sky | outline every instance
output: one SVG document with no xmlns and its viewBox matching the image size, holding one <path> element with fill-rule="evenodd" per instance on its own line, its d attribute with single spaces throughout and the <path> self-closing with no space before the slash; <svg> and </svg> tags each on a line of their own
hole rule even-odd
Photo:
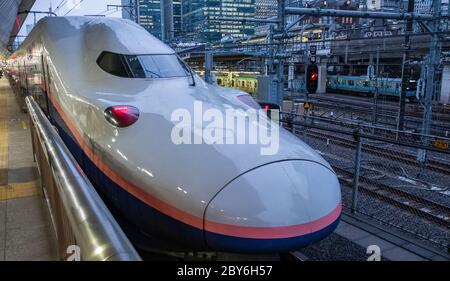
<svg viewBox="0 0 450 281">
<path fill-rule="evenodd" d="M 121 0 L 36 0 L 36 1 L 31 11 L 48 11 L 51 4 L 53 12 L 54 10 L 58 16 L 63 16 L 67 13 L 67 15 L 94 15 L 101 14 L 113 17 L 121 17 L 122 14 L 120 10 L 118 11 L 113 10 L 107 11 L 107 5 L 110 4 L 116 5 L 120 5 Z M 35 20 L 33 14 L 30 14 L 26 20 L 19 34 L 22 35 L 27 35 L 27 25 L 33 24 Z M 36 21 L 37 21 L 45 15 L 36 15 Z M 62 6 L 58 9 L 59 4 Z"/>
</svg>

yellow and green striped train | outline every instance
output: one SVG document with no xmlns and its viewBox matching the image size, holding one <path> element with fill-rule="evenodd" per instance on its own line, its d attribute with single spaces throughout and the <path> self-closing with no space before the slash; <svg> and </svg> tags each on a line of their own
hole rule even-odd
<svg viewBox="0 0 450 281">
<path fill-rule="evenodd" d="M 214 76 L 215 74 L 217 84 L 224 87 L 236 88 L 248 93 L 252 95 L 256 94 L 258 88 L 258 84 L 257 77 L 261 74 L 258 72 L 226 72 L 214 71 Z"/>
</svg>

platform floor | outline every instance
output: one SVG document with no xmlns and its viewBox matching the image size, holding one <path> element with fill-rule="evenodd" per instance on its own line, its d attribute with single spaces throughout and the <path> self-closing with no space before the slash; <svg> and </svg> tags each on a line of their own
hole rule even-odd
<svg viewBox="0 0 450 281">
<path fill-rule="evenodd" d="M 0 260 L 56 260 L 56 240 L 46 202 L 43 198 L 39 186 L 37 169 L 33 159 L 28 115 L 21 111 L 14 96 L 7 80 L 4 78 L 0 80 Z"/>
</svg>

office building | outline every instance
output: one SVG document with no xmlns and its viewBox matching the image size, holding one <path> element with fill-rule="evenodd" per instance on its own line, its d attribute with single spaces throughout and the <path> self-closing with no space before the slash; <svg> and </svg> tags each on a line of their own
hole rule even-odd
<svg viewBox="0 0 450 281">
<path fill-rule="evenodd" d="M 153 35 L 165 41 L 171 41 L 175 37 L 180 36 L 181 28 L 181 0 L 137 0 L 140 6 L 137 10 L 135 5 L 136 0 L 122 0 L 123 10 L 123 17 L 134 20 L 136 19 L 135 15 L 136 11 L 139 11 L 139 23 Z"/>
<path fill-rule="evenodd" d="M 223 37 L 234 38 L 242 38 L 246 36 L 254 34 L 255 24 L 250 22 L 234 21 L 226 21 L 220 18 L 255 18 L 255 0 L 182 0 L 182 15 L 183 35 L 184 41 L 207 42 L 213 42 L 220 41 Z"/>
</svg>

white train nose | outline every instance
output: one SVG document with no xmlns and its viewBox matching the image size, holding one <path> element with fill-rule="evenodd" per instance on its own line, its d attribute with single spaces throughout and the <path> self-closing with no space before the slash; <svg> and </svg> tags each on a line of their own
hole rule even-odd
<svg viewBox="0 0 450 281">
<path fill-rule="evenodd" d="M 252 170 L 236 178 L 218 193 L 209 204 L 205 214 L 205 225 L 206 241 L 211 248 L 229 251 L 268 252 L 280 252 L 294 250 L 321 239 L 333 231 L 337 225 L 341 211 L 341 198 L 339 182 L 333 171 L 323 165 L 310 161 L 282 161 L 263 166 Z"/>
</svg>

